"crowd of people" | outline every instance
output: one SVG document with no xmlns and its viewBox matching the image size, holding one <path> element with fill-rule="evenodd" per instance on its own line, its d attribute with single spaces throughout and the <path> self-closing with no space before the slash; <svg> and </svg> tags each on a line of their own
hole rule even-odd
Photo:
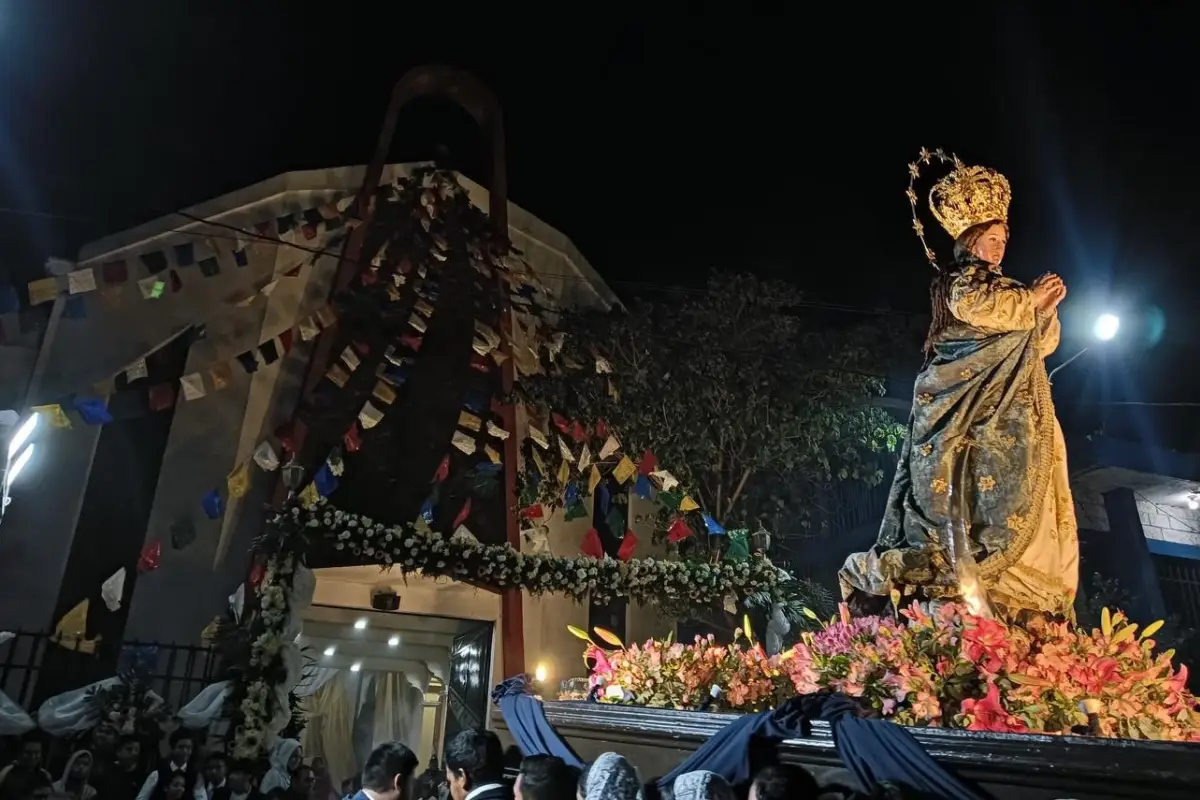
<svg viewBox="0 0 1200 800">
<path fill-rule="evenodd" d="M 322 759 L 316 757 L 306 764 L 298 740 L 281 740 L 271 752 L 268 768 L 264 771 L 255 764 L 230 758 L 218 748 L 203 750 L 203 738 L 194 732 L 181 729 L 172 732 L 155 752 L 146 752 L 141 738 L 131 735 L 121 736 L 115 729 L 103 724 L 94 729 L 80 748 L 69 751 L 59 768 L 46 758 L 49 741 L 35 732 L 16 743 L 14 756 L 0 771 L 0 800 L 275 800 L 340 800 L 344 793 L 333 787 Z"/>
<path fill-rule="evenodd" d="M 463 731 L 448 742 L 442 764 L 432 763 L 418 774 L 419 761 L 412 749 L 397 741 L 375 747 L 360 774 L 334 787 L 321 757 L 305 761 L 300 741 L 283 739 L 272 748 L 266 768 L 229 758 L 219 749 L 202 750 L 204 743 L 196 733 L 180 729 L 171 733 L 155 754 L 144 753 L 141 740 L 100 727 L 92 732 L 83 748 L 71 750 L 54 774 L 47 768 L 46 741 L 34 733 L 21 740 L 13 758 L 0 771 L 0 800 L 358 800 L 735 800 L 805 800 L 846 795 L 821 789 L 810 774 L 798 766 L 780 764 L 762 768 L 746 786 L 734 787 L 713 772 L 687 772 L 665 785 L 658 779 L 644 779 L 627 759 L 615 752 L 605 753 L 581 770 L 549 754 L 523 757 L 512 748 L 506 752 L 495 733 L 480 729 Z"/>
</svg>

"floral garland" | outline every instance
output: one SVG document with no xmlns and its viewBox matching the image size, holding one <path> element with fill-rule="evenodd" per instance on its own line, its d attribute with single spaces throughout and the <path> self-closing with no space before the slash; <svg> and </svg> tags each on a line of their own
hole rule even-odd
<svg viewBox="0 0 1200 800">
<path fill-rule="evenodd" d="M 261 755 L 265 743 L 268 726 L 279 712 L 275 687 L 284 679 L 286 668 L 283 659 L 284 631 L 290 614 L 289 601 L 296 564 L 296 555 L 278 554 L 268 559 L 256 592 L 260 609 L 251 623 L 250 654 L 242 680 L 235 682 L 235 691 L 230 700 L 235 712 L 235 722 L 232 752 L 236 759 L 255 759 Z"/>
<path fill-rule="evenodd" d="M 308 509 L 293 507 L 287 514 L 311 536 L 332 538 L 334 548 L 376 560 L 380 565 L 436 577 L 445 576 L 479 583 L 498 589 L 520 589 L 535 595 L 558 592 L 580 602 L 590 597 L 603 604 L 621 596 L 638 602 L 712 604 L 726 597 L 774 596 L 786 581 L 786 576 L 764 556 L 754 556 L 739 562 L 709 563 L 648 558 L 620 561 L 610 558 L 560 557 L 525 554 L 507 544 L 495 545 L 482 544 L 463 526 L 448 539 L 421 522 L 409 525 L 385 525 L 363 516 L 339 510 L 324 501 Z"/>
<path fill-rule="evenodd" d="M 163 698 L 150 688 L 150 682 L 145 670 L 131 670 L 118 674 L 118 683 L 104 688 L 92 688 L 87 694 L 86 700 L 95 710 L 98 720 L 97 725 L 109 724 L 115 728 L 120 735 L 137 735 L 144 741 L 157 741 L 162 735 L 161 724 L 170 720 L 173 713 Z"/>
<path fill-rule="evenodd" d="M 771 658 L 741 630 L 730 647 L 699 636 L 692 645 L 654 640 L 626 647 L 609 632 L 597 629 L 597 636 L 618 650 L 605 650 L 590 641 L 587 654 L 596 664 L 589 681 L 605 701 L 692 710 L 706 704 L 738 711 L 756 711 L 775 706 L 790 696 L 833 690 L 858 699 L 864 706 L 899 724 L 1014 733 L 1093 733 L 1108 737 L 1200 741 L 1200 703 L 1187 689 L 1188 668 L 1172 666 L 1173 651 L 1156 654 L 1152 637 L 1162 623 L 1153 623 L 1141 632 L 1120 613 L 1103 615 L 1101 628 L 1089 632 L 1069 624 L 1036 618 L 1024 627 L 973 616 L 950 603 L 929 614 L 915 603 L 892 617 L 851 618 L 846 608 L 818 632 L 806 632 L 796 646 Z"/>
</svg>

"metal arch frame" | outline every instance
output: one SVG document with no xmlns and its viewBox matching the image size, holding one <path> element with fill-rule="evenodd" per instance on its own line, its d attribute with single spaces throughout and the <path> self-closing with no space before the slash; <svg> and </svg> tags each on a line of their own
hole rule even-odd
<svg viewBox="0 0 1200 800">
<path fill-rule="evenodd" d="M 330 292 L 331 298 L 348 286 L 356 274 L 367 230 L 371 223 L 372 201 L 394 140 L 399 111 L 412 101 L 426 97 L 440 97 L 452 101 L 470 115 L 480 127 L 490 145 L 492 158 L 489 191 L 489 217 L 495 234 L 502 240 L 508 240 L 507 175 L 503 118 L 499 103 L 494 93 L 473 74 L 458 68 L 435 64 L 416 67 L 402 76 L 393 88 L 374 153 L 357 196 L 355 208 L 362 223 L 352 231 L 343 248 Z M 522 599 L 519 589 L 501 591 L 501 628 L 504 676 L 524 673 L 524 647 Z M 520 550 L 520 535 L 517 514 L 517 444 L 515 436 L 509 436 L 504 443 L 504 488 L 506 500 L 506 542 Z M 297 406 L 315 387 L 323 375 L 330 359 L 334 336 L 327 330 L 319 335 L 309 362 Z M 503 317 L 501 351 L 506 357 L 501 368 L 504 394 L 509 396 L 515 379 L 511 347 L 512 318 L 510 313 Z M 515 405 L 505 404 L 500 413 L 505 430 L 514 431 L 516 426 Z M 306 432 L 301 424 L 294 433 L 296 451 L 301 452 Z M 276 490 L 276 502 L 282 501 L 287 493 L 281 482 Z"/>
</svg>

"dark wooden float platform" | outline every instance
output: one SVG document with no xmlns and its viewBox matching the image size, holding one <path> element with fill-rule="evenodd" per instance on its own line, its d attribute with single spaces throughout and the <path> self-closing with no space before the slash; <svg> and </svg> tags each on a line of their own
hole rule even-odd
<svg viewBox="0 0 1200 800">
<path fill-rule="evenodd" d="M 930 728 L 909 728 L 923 747 L 940 763 L 999 800 L 1032 800 L 1124 798 L 1200 798 L 1200 744 L 1195 744 L 1021 734 L 1001 734 Z M 543 704 L 549 721 L 583 759 L 590 761 L 605 751 L 618 751 L 635 764 L 646 780 L 663 775 L 737 715 L 587 703 L 554 701 Z M 783 760 L 805 766 L 823 783 L 854 784 L 836 754 L 830 726 L 814 721 L 810 737 L 786 741 L 781 749 Z M 493 725 L 506 746 L 513 742 L 498 711 L 493 712 Z"/>
</svg>

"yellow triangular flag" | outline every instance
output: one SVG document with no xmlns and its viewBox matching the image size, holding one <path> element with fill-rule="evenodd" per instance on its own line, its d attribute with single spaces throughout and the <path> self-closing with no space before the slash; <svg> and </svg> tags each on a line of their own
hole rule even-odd
<svg viewBox="0 0 1200 800">
<path fill-rule="evenodd" d="M 544 463 L 538 451 L 533 449 L 531 453 L 535 468 L 536 468 L 540 476 L 544 477 L 547 476 L 547 471 Z"/>
<path fill-rule="evenodd" d="M 614 469 L 613 476 L 618 482 L 622 484 L 628 481 L 637 471 L 637 467 L 627 456 L 623 456 L 620 461 Z"/>
<path fill-rule="evenodd" d="M 33 406 L 31 410 L 43 416 L 50 425 L 55 428 L 71 428 L 71 424 L 69 419 L 62 408 L 60 404 L 50 404 L 46 405 Z"/>
<path fill-rule="evenodd" d="M 235 498 L 244 496 L 248 490 L 249 486 L 249 476 L 248 463 L 244 462 L 227 476 L 227 487 L 230 496 Z"/>
<path fill-rule="evenodd" d="M 699 506 L 690 496 L 684 495 L 680 502 L 679 510 L 682 512 L 688 512 L 698 510 Z"/>
<path fill-rule="evenodd" d="M 570 475 L 570 465 L 564 460 L 560 462 L 558 474 L 558 483 L 561 485 L 565 485 L 569 479 Z"/>
<path fill-rule="evenodd" d="M 599 470 L 596 465 L 592 464 L 588 482 L 588 494 L 593 494 L 601 479 L 601 475 Z"/>
<path fill-rule="evenodd" d="M 89 609 L 89 599 L 84 599 L 65 615 L 60 620 L 55 628 L 55 639 L 77 640 L 86 636 L 87 620 Z"/>
<path fill-rule="evenodd" d="M 299 501 L 305 509 L 310 509 L 315 507 L 318 503 L 320 499 L 320 495 L 314 483 L 309 483 L 299 495 Z"/>
</svg>

